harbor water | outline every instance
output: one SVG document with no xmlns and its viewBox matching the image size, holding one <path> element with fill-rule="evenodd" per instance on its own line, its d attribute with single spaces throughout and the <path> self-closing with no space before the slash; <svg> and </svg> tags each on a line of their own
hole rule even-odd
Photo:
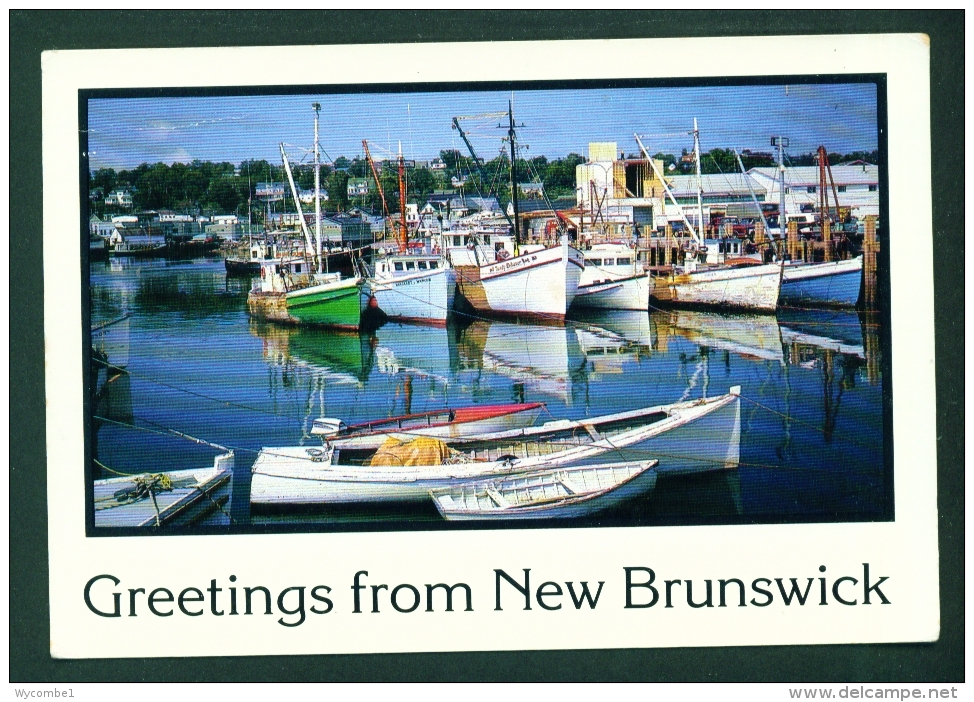
<svg viewBox="0 0 974 702">
<path fill-rule="evenodd" d="M 740 468 L 693 476 L 661 478 L 653 492 L 577 525 L 645 525 L 883 520 L 892 518 L 892 475 L 884 460 L 884 400 L 879 318 L 852 311 L 779 310 L 775 316 L 675 310 L 588 313 L 559 326 L 535 326 L 481 319 L 455 318 L 444 329 L 388 323 L 370 333 L 355 334 L 254 322 L 247 314 L 248 279 L 226 278 L 222 258 L 175 262 L 162 259 L 118 259 L 90 263 L 91 326 L 126 317 L 105 349 L 108 362 L 126 371 L 97 391 L 90 444 L 96 459 L 91 477 L 209 467 L 219 450 L 174 434 L 171 430 L 235 450 L 236 462 L 229 508 L 213 513 L 209 528 L 229 531 L 472 528 L 443 521 L 432 504 L 288 509 L 254 512 L 249 507 L 249 470 L 262 447 L 321 444 L 310 432 L 314 418 L 333 417 L 351 423 L 446 407 L 537 401 L 547 405 L 543 419 L 577 419 L 725 393 L 734 385 L 742 386 Z M 562 522 L 530 526 L 567 526 Z"/>
</svg>

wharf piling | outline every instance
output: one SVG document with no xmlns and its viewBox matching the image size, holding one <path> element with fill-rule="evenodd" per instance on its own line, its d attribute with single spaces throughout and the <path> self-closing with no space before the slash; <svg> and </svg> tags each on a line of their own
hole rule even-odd
<svg viewBox="0 0 974 702">
<path fill-rule="evenodd" d="M 878 305 L 877 282 L 877 261 L 880 244 L 877 234 L 876 217 L 871 215 L 865 218 L 865 228 L 862 246 L 863 250 L 863 304 L 866 309 L 876 309 Z"/>
</svg>

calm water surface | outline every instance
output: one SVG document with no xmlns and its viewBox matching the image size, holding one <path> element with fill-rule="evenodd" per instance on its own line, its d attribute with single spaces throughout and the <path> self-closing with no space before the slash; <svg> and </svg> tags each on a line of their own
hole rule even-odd
<svg viewBox="0 0 974 702">
<path fill-rule="evenodd" d="M 866 520 L 887 518 L 892 492 L 884 470 L 882 384 L 878 321 L 850 312 L 781 311 L 775 316 L 676 311 L 610 312 L 587 315 L 556 328 L 477 320 L 452 323 L 445 329 L 388 324 L 365 336 L 252 322 L 245 309 L 250 280 L 226 279 L 221 258 L 187 262 L 120 260 L 91 264 L 91 325 L 129 315 L 128 321 L 107 328 L 104 339 L 110 362 L 125 366 L 129 373 L 114 381 L 98 404 L 97 415 L 122 423 L 96 422 L 94 449 L 101 464 L 121 472 L 176 470 L 209 466 L 218 451 L 169 434 L 170 429 L 235 449 L 237 464 L 231 513 L 238 524 L 299 525 L 303 528 L 449 528 L 433 507 L 346 507 L 249 515 L 247 493 L 249 468 L 260 447 L 320 443 L 310 432 L 313 419 L 326 415 L 354 422 L 437 408 L 541 400 L 552 417 L 573 419 L 725 393 L 733 384 L 742 386 L 741 468 L 731 472 L 660 480 L 655 492 L 587 523 L 640 524 Z"/>
</svg>

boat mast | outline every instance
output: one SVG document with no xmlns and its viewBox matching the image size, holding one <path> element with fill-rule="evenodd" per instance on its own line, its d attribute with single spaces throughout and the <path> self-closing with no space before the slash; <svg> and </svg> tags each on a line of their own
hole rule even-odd
<svg viewBox="0 0 974 702">
<path fill-rule="evenodd" d="M 518 186 L 516 176 L 516 135 L 514 127 L 512 101 L 509 101 L 509 125 L 508 134 L 510 143 L 511 159 L 511 168 L 510 173 L 512 202 L 514 214 L 513 230 L 515 245 L 515 252 L 517 255 L 520 244 L 519 218 L 518 203 Z"/>
<path fill-rule="evenodd" d="M 749 177 L 746 172 L 740 155 L 735 148 L 734 153 L 736 158 L 742 175 L 749 190 L 753 202 L 757 209 L 773 252 L 777 255 L 777 250 L 773 239 L 770 235 L 768 228 L 768 224 L 763 211 L 754 191 Z"/>
<path fill-rule="evenodd" d="M 660 181 L 666 194 L 676 208 L 688 230 L 699 245 L 704 245 L 702 240 L 688 219 L 685 212 L 682 207 L 677 201 L 663 175 L 658 168 L 638 135 L 634 136 L 645 158 L 649 163 L 657 177 Z"/>
<path fill-rule="evenodd" d="M 315 113 L 314 124 L 314 165 L 315 187 L 315 236 L 316 254 L 318 261 L 318 272 L 322 273 L 322 248 L 321 225 L 320 182 L 320 154 L 319 131 L 319 120 L 320 104 L 315 102 L 312 106 Z M 327 271 L 327 262 L 325 262 L 325 268 Z"/>
<path fill-rule="evenodd" d="M 785 168 L 783 160 L 783 149 L 788 146 L 788 141 L 787 137 L 777 136 L 772 138 L 772 146 L 778 146 L 778 166 L 780 175 L 779 190 L 779 232 L 781 238 L 785 238 L 787 221 L 785 207 L 786 200 L 785 195 Z"/>
<path fill-rule="evenodd" d="M 389 212 L 385 196 L 375 164 L 370 153 L 367 140 L 363 139 L 362 143 L 367 163 L 375 180 L 376 185 L 380 198 L 382 206 L 384 219 L 383 222 L 383 238 L 388 234 L 388 226 Z"/>
<path fill-rule="evenodd" d="M 290 187 L 295 203 L 301 227 L 306 243 L 306 251 L 314 251 L 315 249 L 311 239 L 311 234 L 308 228 L 301 208 L 300 201 L 288 159 L 284 148 L 284 144 L 281 142 L 280 147 L 283 163 Z"/>
<path fill-rule="evenodd" d="M 453 117 L 453 128 L 457 130 L 468 149 L 477 168 L 482 183 L 487 184 L 490 182 L 484 170 L 481 160 L 477 155 L 465 132 L 460 128 L 459 119 L 468 119 L 465 117 Z M 513 228 L 515 226 L 505 208 L 501 208 L 501 211 L 507 221 Z M 503 113 L 492 113 L 488 116 L 497 117 L 503 115 Z M 478 192 L 483 199 L 483 196 L 478 183 Z"/>
<path fill-rule="evenodd" d="M 406 195 L 405 164 L 402 152 L 401 145 L 399 141 L 398 161 L 398 178 L 401 220 L 401 235 L 397 237 L 400 253 L 406 253 L 408 249 L 407 210 Z"/>
<path fill-rule="evenodd" d="M 315 236 L 316 254 L 318 261 L 318 273 L 322 272 L 321 228 L 320 184 L 320 157 L 319 134 L 319 120 L 320 104 L 317 102 L 311 104 L 315 114 L 314 121 L 314 155 L 315 199 Z"/>
<path fill-rule="evenodd" d="M 703 221 L 702 198 L 702 185 L 701 162 L 699 139 L 699 134 L 696 117 L 694 119 L 694 126 L 693 130 L 697 183 L 698 227 L 698 239 L 703 240 Z"/>
</svg>

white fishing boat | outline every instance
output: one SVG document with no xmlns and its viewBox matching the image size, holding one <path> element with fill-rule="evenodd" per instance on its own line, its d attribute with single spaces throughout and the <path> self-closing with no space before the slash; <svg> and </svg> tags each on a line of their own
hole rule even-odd
<svg viewBox="0 0 974 702">
<path fill-rule="evenodd" d="M 591 515 L 653 490 L 657 479 L 658 460 L 648 460 L 562 468 L 510 476 L 451 489 L 431 491 L 430 495 L 442 516 L 449 521 L 577 518 Z"/>
<path fill-rule="evenodd" d="M 192 470 L 165 471 L 98 480 L 94 481 L 95 527 L 152 527 L 185 526 L 198 523 L 216 511 L 224 509 L 229 500 L 234 457 L 232 451 L 216 457 L 212 468 Z"/>
<path fill-rule="evenodd" d="M 582 420 L 557 420 L 533 427 L 450 440 L 422 437 L 404 444 L 392 439 L 377 450 L 366 451 L 298 446 L 262 449 L 252 468 L 251 499 L 252 504 L 335 503 L 426 500 L 430 490 L 446 489 L 502 476 L 563 467 L 604 463 L 609 457 L 624 460 L 660 459 L 660 473 L 689 473 L 737 467 L 739 460 L 740 426 L 740 387 L 733 387 L 727 395 L 647 408 Z"/>
<path fill-rule="evenodd" d="M 655 278 L 652 295 L 657 301 L 666 304 L 766 311 L 775 311 L 780 293 L 783 263 L 762 264 L 751 258 L 726 259 L 720 266 L 709 266 L 704 262 L 708 251 L 702 233 L 704 226 L 700 161 L 699 131 L 694 119 L 694 149 L 697 177 L 697 219 L 696 226 L 690 222 L 638 136 L 636 140 L 663 185 L 665 193 L 679 212 L 683 222 L 693 239 L 683 266 L 675 268 L 671 274 Z"/>
<path fill-rule="evenodd" d="M 521 244 L 518 204 L 516 135 L 512 109 L 509 105 L 509 125 L 511 201 L 514 216 L 508 218 L 512 238 L 495 238 L 477 231 L 466 232 L 467 247 L 449 249 L 452 264 L 457 271 L 457 283 L 460 291 L 477 313 L 530 319 L 555 323 L 563 321 L 575 297 L 584 265 L 584 254 L 569 243 L 567 235 L 562 235 L 556 245 Z M 459 118 L 454 118 L 453 124 L 468 147 L 475 163 L 481 168 L 480 161 L 459 125 Z M 480 172 L 485 183 L 491 181 Z"/>
<path fill-rule="evenodd" d="M 573 303 L 574 307 L 647 311 L 653 283 L 652 278 L 643 270 L 636 257 L 634 249 L 623 244 L 597 244 L 584 253 L 585 267 L 581 275 Z"/>
<path fill-rule="evenodd" d="M 378 260 L 375 265 L 375 274 L 370 278 L 371 290 L 379 309 L 392 320 L 443 326 L 453 306 L 456 287 L 455 273 L 446 259 L 438 255 L 403 253 L 394 253 Z"/>
<path fill-rule="evenodd" d="M 448 315 L 453 307 L 456 288 L 456 277 L 448 259 L 441 255 L 422 252 L 412 252 L 410 248 L 406 198 L 405 163 L 400 146 L 397 162 L 399 179 L 400 220 L 395 221 L 398 251 L 384 256 L 376 261 L 373 274 L 370 278 L 371 291 L 378 307 L 387 317 L 393 320 L 444 326 Z M 363 142 L 371 169 L 372 165 L 367 142 Z M 382 186 L 373 167 L 378 189 L 382 194 Z"/>
<path fill-rule="evenodd" d="M 534 425 L 545 406 L 543 403 L 533 403 L 472 406 L 452 409 L 448 408 L 381 419 L 349 425 L 339 419 L 321 418 L 315 420 L 310 433 L 322 438 L 328 445 L 337 448 L 378 449 L 389 437 L 404 442 L 422 436 L 444 439 L 456 439 L 471 435 L 506 431 Z"/>
</svg>

